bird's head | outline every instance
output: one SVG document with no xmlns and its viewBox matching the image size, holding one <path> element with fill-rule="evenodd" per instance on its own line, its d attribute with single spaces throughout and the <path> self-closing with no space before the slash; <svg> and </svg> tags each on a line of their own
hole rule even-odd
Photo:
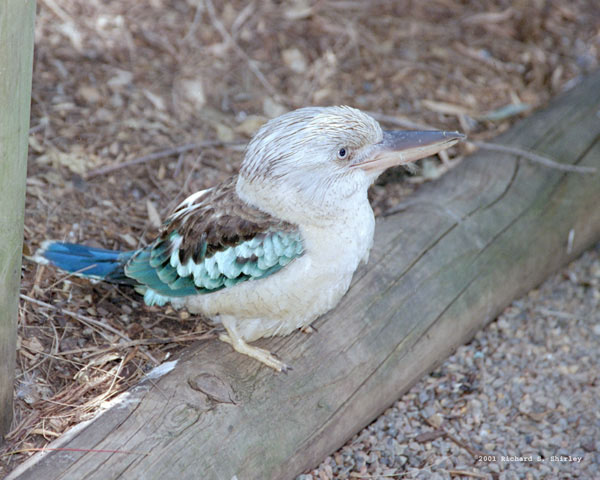
<svg viewBox="0 0 600 480">
<path fill-rule="evenodd" d="M 294 207 L 306 215 L 343 208 L 356 194 L 366 201 L 366 190 L 382 172 L 393 166 L 406 164 L 434 154 L 453 145 L 465 136 L 455 132 L 429 131 L 384 131 L 376 120 L 360 110 L 345 106 L 329 107 L 310 107 L 298 109 L 271 120 L 261 127 L 248 145 L 238 181 L 238 193 L 257 206 L 294 222 Z"/>
</svg>

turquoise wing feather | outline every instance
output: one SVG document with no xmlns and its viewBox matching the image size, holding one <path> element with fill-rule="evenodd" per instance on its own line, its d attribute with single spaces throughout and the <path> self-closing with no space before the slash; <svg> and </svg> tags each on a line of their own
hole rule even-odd
<svg viewBox="0 0 600 480">
<path fill-rule="evenodd" d="M 162 305 L 176 297 L 209 293 L 233 286 L 241 282 L 263 278 L 278 271 L 303 253 L 303 243 L 299 231 L 269 231 L 257 235 L 250 239 L 215 252 L 211 256 L 201 255 L 195 259 L 191 255 L 183 262 L 180 250 L 183 238 L 175 230 L 167 239 L 160 239 L 152 246 L 137 252 L 125 266 L 125 274 L 139 283 L 138 290 L 143 293 L 146 303 Z M 200 251 L 206 251 L 206 246 L 199 246 Z"/>
</svg>

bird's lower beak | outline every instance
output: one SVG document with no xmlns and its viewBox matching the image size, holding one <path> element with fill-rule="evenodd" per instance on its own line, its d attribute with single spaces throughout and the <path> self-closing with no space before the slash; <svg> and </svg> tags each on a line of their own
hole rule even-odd
<svg viewBox="0 0 600 480">
<path fill-rule="evenodd" d="M 352 167 L 358 167 L 366 171 L 378 171 L 382 172 L 386 169 L 395 166 L 409 163 L 435 154 L 455 144 L 467 137 L 459 132 L 435 131 L 384 131 L 383 140 L 375 145 L 372 153 L 367 159 L 353 165 Z"/>
</svg>

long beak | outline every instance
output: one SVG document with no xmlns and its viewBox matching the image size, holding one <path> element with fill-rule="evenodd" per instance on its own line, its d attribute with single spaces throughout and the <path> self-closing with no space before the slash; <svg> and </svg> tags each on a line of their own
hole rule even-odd
<svg viewBox="0 0 600 480">
<path fill-rule="evenodd" d="M 366 171 L 383 171 L 388 168 L 412 162 L 435 154 L 453 145 L 467 137 L 459 132 L 435 131 L 384 131 L 383 140 L 374 146 L 374 152 L 365 160 L 351 166 L 358 167 Z"/>
</svg>

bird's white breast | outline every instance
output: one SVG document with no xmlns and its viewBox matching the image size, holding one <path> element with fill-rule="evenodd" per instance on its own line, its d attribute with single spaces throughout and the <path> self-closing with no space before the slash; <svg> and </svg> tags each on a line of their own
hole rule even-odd
<svg viewBox="0 0 600 480">
<path fill-rule="evenodd" d="M 235 319 L 238 331 L 247 342 L 265 336 L 289 334 L 295 329 L 309 324 L 319 316 L 336 306 L 348 289 L 354 272 L 362 260 L 366 260 L 372 245 L 375 221 L 372 210 L 365 195 L 363 200 L 357 201 L 327 225 L 317 226 L 300 226 L 306 252 L 277 273 L 263 279 L 247 282 L 213 293 L 185 298 L 185 304 L 191 312 L 204 314 L 217 321 L 224 317 Z"/>
</svg>

